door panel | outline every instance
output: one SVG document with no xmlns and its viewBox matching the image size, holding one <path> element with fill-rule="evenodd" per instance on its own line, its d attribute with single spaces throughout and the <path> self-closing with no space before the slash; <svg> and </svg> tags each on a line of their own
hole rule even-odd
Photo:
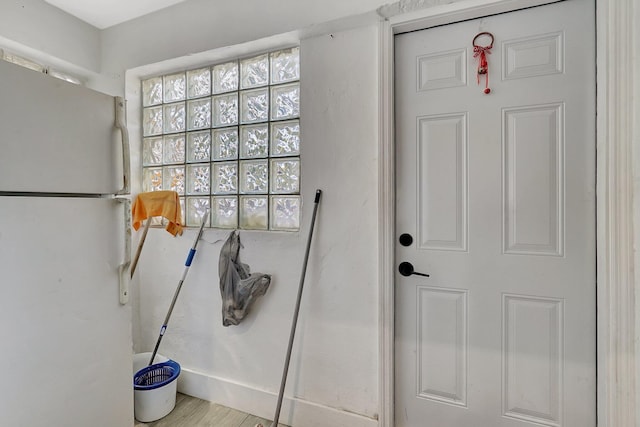
<svg viewBox="0 0 640 427">
<path fill-rule="evenodd" d="M 515 254 L 533 254 L 559 256 L 563 255 L 564 240 L 563 195 L 565 173 L 563 156 L 564 150 L 564 104 L 559 103 L 548 105 L 503 109 L 504 173 L 504 230 L 504 252 Z"/>
<path fill-rule="evenodd" d="M 595 426 L 595 84 L 594 5 L 592 1 L 570 0 L 553 4 L 396 36 L 396 232 L 415 236 L 412 246 L 396 245 L 396 260 L 411 262 L 417 271 L 431 276 L 396 276 L 396 427 L 436 426 L 513 427 L 533 424 L 576 427 Z M 473 57 L 472 41 L 476 33 L 490 31 L 495 39 L 488 61 L 490 94 L 484 94 L 484 77 L 477 79 L 477 58 Z"/>
<path fill-rule="evenodd" d="M 418 213 L 418 242 L 420 249 L 467 250 L 467 138 L 466 134 L 467 124 L 467 113 L 444 115 L 418 117 L 417 154 L 418 163 L 417 192 L 419 198 Z"/>
</svg>

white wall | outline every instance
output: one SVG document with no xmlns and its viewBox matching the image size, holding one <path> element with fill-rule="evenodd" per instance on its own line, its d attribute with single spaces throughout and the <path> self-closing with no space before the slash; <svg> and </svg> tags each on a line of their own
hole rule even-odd
<svg viewBox="0 0 640 427">
<path fill-rule="evenodd" d="M 144 65 L 210 50 L 252 41 L 279 34 L 301 30 L 316 32 L 328 22 L 366 14 L 373 15 L 376 8 L 385 4 L 385 0 L 324 0 L 320 2 L 312 0 L 287 1 L 283 0 L 239 0 L 231 1 L 189 0 L 101 31 L 50 5 L 43 0 L 22 0 L 18 1 L 0 1 L 0 46 L 81 78 L 90 88 L 121 97 L 124 93 L 124 80 L 126 70 Z"/>
<path fill-rule="evenodd" d="M 252 314 L 238 327 L 222 328 L 217 273 L 217 261 L 221 243 L 209 243 L 226 237 L 227 232 L 206 231 L 160 351 L 178 360 L 185 368 L 180 387 L 184 391 L 269 418 L 273 416 L 291 322 L 315 189 L 324 190 L 307 276 L 305 291 L 286 395 L 295 397 L 292 404 L 287 398 L 280 420 L 298 425 L 373 426 L 378 413 L 377 270 L 377 30 L 374 9 L 383 2 L 376 0 L 317 2 L 271 2 L 219 5 L 201 1 L 186 2 L 186 9 L 174 8 L 100 32 L 101 41 L 97 49 L 92 29 L 85 36 L 65 13 L 47 11 L 48 6 L 40 0 L 29 0 L 41 12 L 35 15 L 7 9 L 3 19 L 31 29 L 38 37 L 0 26 L 0 36 L 29 52 L 40 52 L 82 69 L 100 68 L 101 73 L 89 81 L 90 87 L 114 94 L 123 94 L 125 69 L 182 56 L 184 62 L 212 56 L 191 54 L 214 48 L 213 56 L 221 58 L 291 43 L 302 35 L 302 117 L 302 193 L 305 200 L 302 230 L 298 233 L 243 232 L 243 258 L 254 270 L 273 274 L 272 288 L 253 308 Z M 160 229 L 151 229 L 133 285 L 134 331 L 138 351 L 151 350 L 195 235 L 191 229 L 175 240 Z M 135 82 L 128 90 L 134 171 L 138 168 L 140 143 L 137 113 L 139 83 Z M 166 28 L 179 21 L 182 31 L 160 40 L 158 28 Z M 368 25 L 326 36 L 322 31 L 361 25 L 364 20 Z M 365 14 L 365 18 L 322 24 L 352 14 Z M 51 37 L 37 30 L 41 24 L 47 30 L 51 25 L 57 32 Z M 225 48 L 241 42 L 242 48 Z M 97 63 L 93 53 L 102 55 Z"/>
<path fill-rule="evenodd" d="M 238 44 L 293 31 L 312 28 L 346 17 L 374 12 L 377 7 L 385 4 L 386 0 L 293 0 L 241 0 L 227 1 L 189 0 L 146 16 L 111 27 L 102 32 L 102 55 L 103 73 L 112 81 L 101 89 L 114 94 L 122 94 L 124 70 L 182 56 Z"/>
<path fill-rule="evenodd" d="M 222 327 L 217 264 L 219 251 L 227 232 L 206 231 L 162 344 L 161 353 L 177 359 L 186 368 L 180 386 L 185 392 L 266 417 L 272 417 L 286 350 L 315 191 L 319 187 L 323 192 L 309 264 L 301 313 L 286 394 L 296 398 L 293 424 L 308 426 L 374 426 L 378 411 L 377 306 L 377 28 L 375 24 L 360 28 L 301 40 L 302 192 L 304 198 L 303 227 L 300 233 L 240 232 L 245 248 L 240 254 L 253 270 L 273 274 L 271 289 L 253 308 L 252 314 L 237 327 Z M 152 349 L 172 295 L 182 272 L 184 260 L 195 234 L 192 230 L 175 239 L 161 229 L 152 229 L 145 244 L 135 286 L 139 287 L 139 352 Z M 291 422 L 291 413 L 286 405 L 281 420 Z"/>
<path fill-rule="evenodd" d="M 41 0 L 32 0 L 10 1 L 2 0 L 0 4 L 0 36 L 10 43 L 14 42 L 29 48 L 49 55 L 90 71 L 96 72 L 100 71 L 100 32 L 94 27 L 56 8 Z M 5 47 L 7 43 L 1 43 L 0 48 Z"/>
<path fill-rule="evenodd" d="M 217 18 L 220 25 L 197 26 L 191 12 L 188 19 L 174 10 L 162 11 L 141 22 L 123 24 L 104 32 L 104 63 L 113 68 L 114 82 L 120 79 L 117 69 L 128 69 L 126 95 L 129 107 L 129 126 L 132 136 L 134 170 L 140 166 L 139 139 L 139 76 L 223 60 L 293 43 L 301 36 L 302 193 L 304 198 L 303 229 L 298 233 L 241 232 L 245 248 L 241 255 L 253 270 L 273 274 L 272 286 L 240 327 L 222 327 L 217 265 L 220 248 L 227 232 L 206 230 L 159 352 L 180 361 L 184 369 L 179 388 L 184 392 L 269 418 L 273 415 L 287 345 L 315 188 L 324 190 L 308 272 L 286 395 L 281 421 L 306 426 L 377 426 L 378 403 L 377 148 L 378 113 L 377 96 L 377 20 L 374 11 L 379 2 L 325 3 L 316 14 L 307 12 L 319 6 L 312 2 L 289 12 L 284 21 L 273 11 L 245 8 L 243 31 L 233 31 L 228 25 L 236 20 Z M 183 268 L 184 260 L 196 231 L 190 230 L 177 239 L 160 229 L 150 230 L 134 283 L 134 304 L 138 303 L 134 332 L 137 351 L 151 351 Z M 193 31 L 159 40 L 153 29 L 173 22 L 187 22 Z M 367 16 L 326 24 L 320 22 L 356 11 Z M 233 18 L 242 8 L 236 4 L 227 13 Z M 134 188 L 140 189 L 140 176 L 133 178 Z M 153 32 L 152 41 L 139 33 Z M 191 54 L 206 48 L 212 49 L 203 53 Z"/>
<path fill-rule="evenodd" d="M 46 66 L 79 78 L 86 86 L 98 90 L 109 87 L 113 80 L 110 76 L 101 74 L 101 53 L 102 49 L 101 32 L 96 28 L 60 10 L 41 0 L 4 1 L 0 2 L 0 49 L 23 56 Z M 103 90 L 103 92 L 112 94 L 121 93 L 121 89 L 113 91 Z"/>
</svg>

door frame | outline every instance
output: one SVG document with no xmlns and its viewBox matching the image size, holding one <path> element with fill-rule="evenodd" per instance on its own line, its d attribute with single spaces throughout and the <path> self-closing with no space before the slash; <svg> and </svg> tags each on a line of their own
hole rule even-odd
<svg viewBox="0 0 640 427">
<path fill-rule="evenodd" d="M 633 57 L 640 48 L 640 41 L 634 46 L 634 19 L 640 15 L 640 7 L 635 0 L 596 0 L 596 85 L 596 128 L 597 302 L 597 424 L 602 427 L 633 426 L 636 419 L 636 377 L 634 263 L 633 169 L 632 144 L 640 129 L 633 121 L 634 113 L 640 111 L 640 101 L 633 102 L 634 78 L 640 71 L 640 64 L 634 64 Z M 387 8 L 380 8 L 379 41 L 379 230 L 379 427 L 394 427 L 394 314 L 395 230 L 394 55 L 394 38 L 396 34 L 555 2 L 562 0 L 464 0 L 449 4 L 450 0 L 413 1 L 403 0 Z"/>
</svg>

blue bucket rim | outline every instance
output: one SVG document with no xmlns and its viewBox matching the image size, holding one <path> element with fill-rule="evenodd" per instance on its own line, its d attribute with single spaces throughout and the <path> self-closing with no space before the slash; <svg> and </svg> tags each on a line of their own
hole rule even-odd
<svg viewBox="0 0 640 427">
<path fill-rule="evenodd" d="M 144 367 L 134 374 L 133 379 L 134 390 L 153 390 L 164 386 L 176 380 L 181 372 L 181 368 L 179 364 L 173 360 L 169 360 L 164 362 L 163 362 Z M 170 377 L 163 381 L 150 385 L 135 385 L 136 378 L 141 376 L 148 372 L 163 367 L 169 367 L 173 371 Z"/>
</svg>

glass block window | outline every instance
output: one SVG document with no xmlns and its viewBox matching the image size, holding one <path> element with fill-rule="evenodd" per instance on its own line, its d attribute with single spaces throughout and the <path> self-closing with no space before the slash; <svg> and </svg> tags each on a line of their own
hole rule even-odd
<svg viewBox="0 0 640 427">
<path fill-rule="evenodd" d="M 201 224 L 203 214 L 209 209 L 208 225 L 215 228 L 294 231 L 299 229 L 301 209 L 300 185 L 300 85 L 299 48 L 295 47 L 256 56 L 148 78 L 142 81 L 142 129 L 143 191 L 175 190 L 179 193 L 186 225 L 195 227 Z"/>
</svg>

